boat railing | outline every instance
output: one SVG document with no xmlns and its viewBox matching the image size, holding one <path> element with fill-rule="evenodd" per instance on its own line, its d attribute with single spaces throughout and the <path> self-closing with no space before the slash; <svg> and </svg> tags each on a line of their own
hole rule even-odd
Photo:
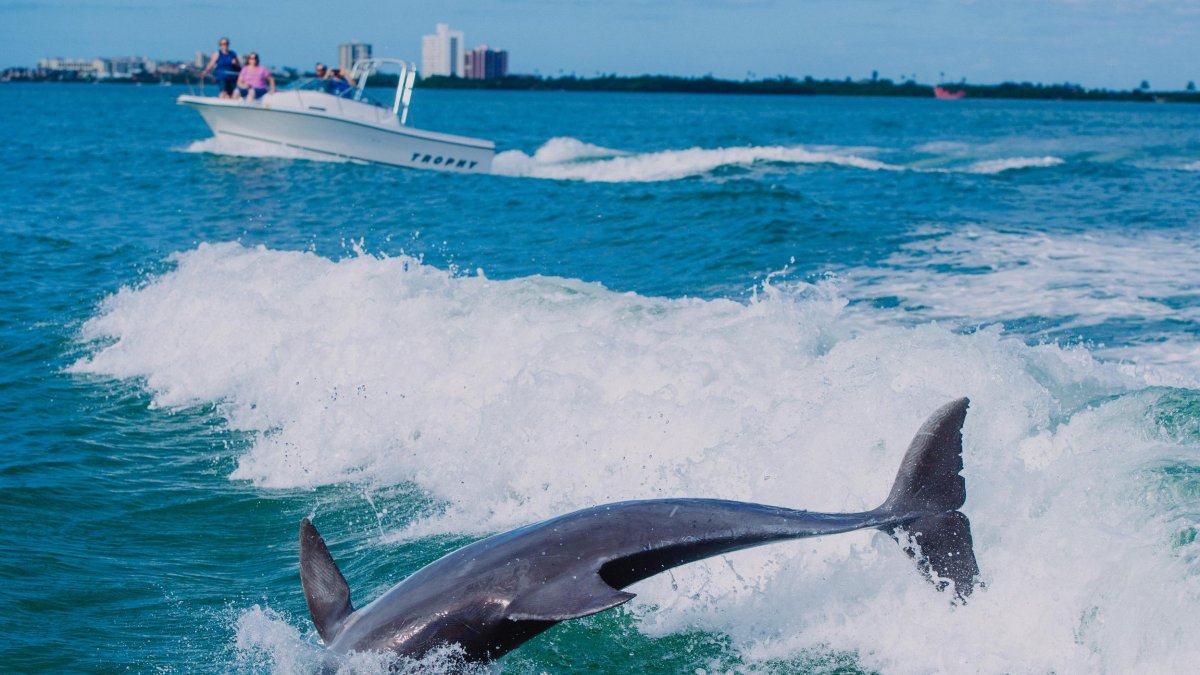
<svg viewBox="0 0 1200 675">
<path fill-rule="evenodd" d="M 378 71 L 379 67 L 385 65 L 395 66 L 399 68 L 397 87 L 392 107 L 392 113 L 399 116 L 401 126 L 406 124 L 410 101 L 416 76 L 415 64 L 398 59 L 382 58 L 373 58 L 356 61 L 351 70 L 351 77 L 356 83 L 356 88 L 353 96 L 354 100 L 362 100 L 369 76 Z"/>
<path fill-rule="evenodd" d="M 194 81 L 191 77 L 192 71 L 189 71 L 185 78 L 185 82 L 188 87 L 188 91 L 190 95 L 203 97 L 207 96 L 205 89 L 205 75 L 198 75 Z M 220 89 L 218 86 L 218 92 Z"/>
</svg>

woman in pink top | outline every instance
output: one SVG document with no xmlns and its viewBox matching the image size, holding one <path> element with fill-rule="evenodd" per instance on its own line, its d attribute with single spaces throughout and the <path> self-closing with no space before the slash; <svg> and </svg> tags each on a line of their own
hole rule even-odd
<svg viewBox="0 0 1200 675">
<path fill-rule="evenodd" d="M 239 74 L 237 85 L 238 97 L 244 97 L 248 100 L 252 101 L 263 96 L 269 92 L 274 94 L 275 88 L 275 81 L 269 70 L 261 64 L 257 53 L 252 52 L 245 57 L 246 62 Z"/>
</svg>

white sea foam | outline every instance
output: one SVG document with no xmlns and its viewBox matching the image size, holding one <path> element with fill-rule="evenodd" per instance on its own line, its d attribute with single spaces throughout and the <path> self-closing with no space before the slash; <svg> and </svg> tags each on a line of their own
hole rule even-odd
<svg viewBox="0 0 1200 675">
<path fill-rule="evenodd" d="M 567 137 L 555 137 L 545 143 L 537 150 L 532 158 L 533 162 L 540 164 L 566 163 L 585 160 L 610 158 L 630 154 L 623 151 L 606 148 Z"/>
<path fill-rule="evenodd" d="M 277 675 L 357 675 L 367 673 L 395 675 L 482 675 L 491 671 L 484 665 L 466 663 L 461 648 L 448 645 L 435 649 L 421 659 L 406 659 L 387 654 L 367 652 L 334 657 L 316 644 L 316 635 L 303 637 L 282 614 L 257 605 L 241 613 L 235 623 L 234 657 L 237 672 L 267 672 Z"/>
<path fill-rule="evenodd" d="M 180 148 L 182 152 L 211 154 L 240 157 L 292 159 L 302 159 L 315 161 L 348 162 L 352 160 L 327 154 L 310 151 L 290 146 L 251 139 L 222 136 L 216 136 L 192 142 L 185 148 Z"/>
<path fill-rule="evenodd" d="M 234 651 L 238 672 L 268 672 L 291 675 L 319 672 L 323 650 L 302 638 L 299 632 L 280 614 L 270 609 L 255 605 L 237 618 L 234 628 L 236 636 Z"/>
<path fill-rule="evenodd" d="M 974 400 L 964 431 L 968 506 L 987 587 L 959 608 L 931 590 L 888 537 L 874 532 L 766 546 L 679 569 L 633 587 L 641 629 L 653 635 L 697 628 L 724 633 L 748 659 L 787 659 L 814 649 L 854 652 L 866 668 L 889 672 L 1183 672 L 1200 660 L 1198 552 L 1179 535 L 1200 516 L 1194 493 L 1162 489 L 1159 467 L 1200 451 L 1197 435 L 1165 433 L 1155 419 L 1162 392 L 1146 390 L 1137 375 L 1097 361 L 1085 350 L 1027 346 L 993 328 L 963 335 L 938 325 L 900 326 L 865 313 L 847 313 L 845 300 L 827 286 L 765 287 L 751 303 L 643 297 L 573 280 L 535 277 L 504 281 L 453 276 L 410 259 L 360 256 L 334 261 L 314 255 L 221 243 L 177 254 L 174 270 L 110 297 L 83 331 L 97 346 L 72 371 L 142 379 L 159 407 L 218 402 L 230 425 L 258 435 L 233 475 L 268 487 L 415 482 L 448 507 L 384 539 L 433 533 L 496 531 L 601 501 L 662 496 L 713 496 L 835 511 L 871 508 L 884 498 L 911 434 L 930 411 L 953 396 L 968 395 Z M 275 618 L 250 610 L 238 640 L 272 655 L 302 641 Z"/>
<path fill-rule="evenodd" d="M 1099 346 L 1100 352 L 1147 368 L 1158 366 L 1155 383 L 1176 386 L 1200 385 L 1200 359 L 1194 358 L 1200 348 L 1193 326 L 1200 325 L 1200 307 L 1193 301 L 1200 272 L 1200 246 L 1190 232 L 1159 232 L 1128 235 L 1116 232 L 1060 233 L 1009 231 L 977 227 L 947 231 L 931 229 L 880 265 L 845 271 L 844 290 L 856 297 L 899 297 L 902 311 L 912 320 L 949 320 L 978 324 L 1047 319 L 1058 329 L 1082 329 L 1120 321 L 1163 322 L 1163 333 L 1146 335 L 1147 342 Z"/>
<path fill-rule="evenodd" d="M 640 153 L 629 153 L 596 146 L 571 138 L 554 138 L 543 145 L 531 156 L 515 149 L 497 154 L 493 167 L 494 173 L 503 175 L 592 182 L 644 182 L 665 181 L 705 175 L 723 167 L 745 167 L 770 163 L 788 165 L 832 165 L 874 171 L 959 172 L 989 174 L 1015 169 L 1054 166 L 1064 161 L 1056 157 L 1018 157 L 983 160 L 958 168 L 930 168 L 890 163 L 867 157 L 878 149 L 798 146 L 754 146 L 719 148 L 696 148 Z"/>
<path fill-rule="evenodd" d="M 1043 139 L 1021 139 L 1007 138 L 992 143 L 974 144 L 955 141 L 934 141 L 921 144 L 912 148 L 914 152 L 931 154 L 937 157 L 920 161 L 916 165 L 932 172 L 995 174 L 1012 170 L 1054 167 L 1066 162 L 1059 156 L 1043 154 L 1047 148 L 1059 147 L 1057 143 L 1049 143 Z M 933 168 L 935 164 L 951 164 L 951 167 Z M 1035 155 L 1015 154 L 1027 152 L 1040 153 Z"/>
<path fill-rule="evenodd" d="M 1185 164 L 1179 168 L 1185 171 L 1200 171 L 1200 161 L 1196 161 Z"/>
</svg>

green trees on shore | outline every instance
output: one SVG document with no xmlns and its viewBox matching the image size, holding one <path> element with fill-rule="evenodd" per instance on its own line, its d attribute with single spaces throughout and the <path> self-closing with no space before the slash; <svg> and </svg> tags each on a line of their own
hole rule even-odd
<svg viewBox="0 0 1200 675">
<path fill-rule="evenodd" d="M 716 93 L 807 95 L 878 96 L 933 97 L 933 87 L 910 80 L 897 83 L 889 79 L 842 80 L 783 77 L 742 81 L 721 79 L 710 76 L 692 78 L 662 75 L 621 76 L 605 75 L 589 78 L 573 76 L 547 77 L 533 75 L 511 75 L 503 78 L 487 80 L 474 80 L 441 76 L 428 77 L 418 82 L 418 88 L 441 89 L 482 89 L 505 90 Z M 1085 88 L 1074 84 L 1006 83 L 987 85 L 962 83 L 944 85 L 948 90 L 965 91 L 968 98 L 1200 102 L 1200 95 L 1193 89 L 1183 92 L 1153 92 L 1145 88 L 1127 91 Z"/>
</svg>

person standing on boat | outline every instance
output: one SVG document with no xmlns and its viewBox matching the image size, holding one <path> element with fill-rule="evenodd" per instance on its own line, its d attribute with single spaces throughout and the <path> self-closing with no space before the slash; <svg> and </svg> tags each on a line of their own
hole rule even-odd
<svg viewBox="0 0 1200 675">
<path fill-rule="evenodd" d="M 219 49 L 213 53 L 208 64 L 201 73 L 201 79 L 212 71 L 219 88 L 218 98 L 232 98 L 238 79 L 241 64 L 236 53 L 229 48 L 230 42 L 226 36 L 219 39 Z"/>
<path fill-rule="evenodd" d="M 237 81 L 237 98 L 245 97 L 249 101 L 253 101 L 267 94 L 275 92 L 275 81 L 269 69 L 261 65 L 258 53 L 252 52 L 246 56 L 246 64 L 240 71 Z"/>
</svg>

